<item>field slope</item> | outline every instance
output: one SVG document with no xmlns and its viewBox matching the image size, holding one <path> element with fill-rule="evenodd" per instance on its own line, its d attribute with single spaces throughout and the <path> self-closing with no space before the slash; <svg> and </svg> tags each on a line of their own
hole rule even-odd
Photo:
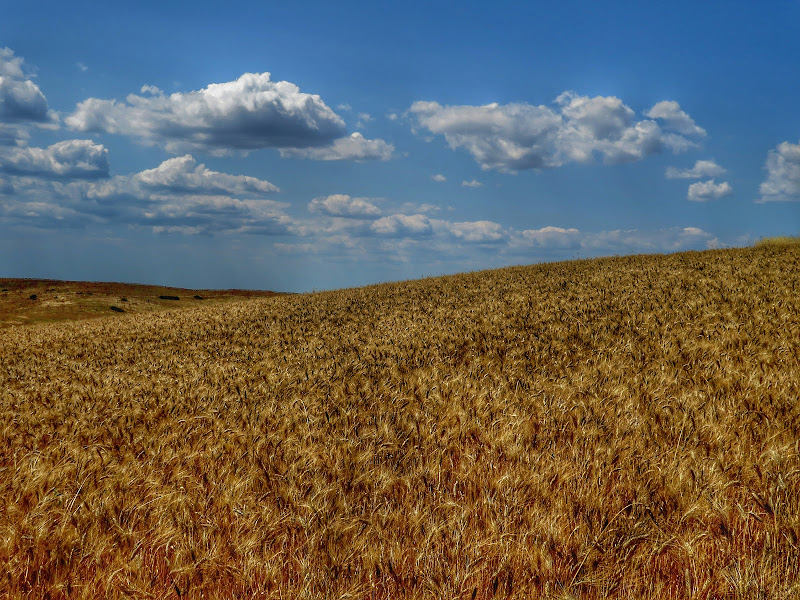
<svg viewBox="0 0 800 600">
<path fill-rule="evenodd" d="M 800 246 L 766 247 L 556 263 L 308 295 L 281 296 L 146 314 L 110 314 L 104 319 L 7 327 L 0 342 L 0 598 L 367 598 L 782 599 L 800 595 Z"/>
</svg>

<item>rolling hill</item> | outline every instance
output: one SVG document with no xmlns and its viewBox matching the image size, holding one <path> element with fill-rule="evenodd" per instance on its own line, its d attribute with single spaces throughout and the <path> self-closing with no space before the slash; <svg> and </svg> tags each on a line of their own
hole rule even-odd
<svg viewBox="0 0 800 600">
<path fill-rule="evenodd" d="M 528 266 L 320 293 L 189 304 L 179 310 L 111 312 L 104 299 L 103 317 L 6 326 L 0 339 L 0 574 L 0 596 L 11 598 L 516 598 L 637 599 L 790 598 L 800 594 L 800 246 L 763 246 L 753 248 L 599 259 Z"/>
</svg>

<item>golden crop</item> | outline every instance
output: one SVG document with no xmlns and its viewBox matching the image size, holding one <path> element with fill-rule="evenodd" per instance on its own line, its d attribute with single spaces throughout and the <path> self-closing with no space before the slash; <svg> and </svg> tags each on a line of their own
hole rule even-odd
<svg viewBox="0 0 800 600">
<path fill-rule="evenodd" d="M 7 328 L 0 343 L 0 598 L 460 598 L 789 599 L 800 595 L 800 246 L 766 247 L 556 263 L 315 294 L 273 297 L 166 312 Z"/>
</svg>

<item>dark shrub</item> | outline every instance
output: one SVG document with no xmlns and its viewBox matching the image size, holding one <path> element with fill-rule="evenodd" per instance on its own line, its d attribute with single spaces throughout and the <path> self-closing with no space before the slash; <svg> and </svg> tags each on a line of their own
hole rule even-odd
<svg viewBox="0 0 800 600">
<path fill-rule="evenodd" d="M 119 307 L 115 306 L 110 306 L 110 310 L 114 311 L 115 312 L 123 313 L 126 312 L 125 310 Z"/>
<path fill-rule="evenodd" d="M 178 300 L 181 299 L 177 296 L 166 295 L 162 295 L 158 298 L 165 300 Z"/>
</svg>

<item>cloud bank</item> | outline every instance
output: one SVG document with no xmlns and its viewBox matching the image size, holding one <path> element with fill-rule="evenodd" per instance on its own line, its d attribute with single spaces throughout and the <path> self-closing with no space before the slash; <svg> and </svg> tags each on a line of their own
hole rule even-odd
<svg viewBox="0 0 800 600">
<path fill-rule="evenodd" d="M 246 176 L 228 174 L 210 170 L 189 155 L 164 161 L 156 168 L 99 181 L 85 181 L 91 177 L 78 178 L 68 181 L 55 177 L 46 178 L 38 171 L 35 176 L 14 177 L 14 196 L 4 201 L 0 215 L 7 220 L 40 228 L 66 227 L 81 228 L 90 223 L 100 223 L 150 228 L 155 232 L 175 232 L 187 234 L 248 233 L 283 234 L 291 229 L 293 221 L 284 211 L 285 205 L 265 197 L 279 189 L 269 182 Z M 36 153 L 31 169 L 43 170 L 52 166 Z"/>
</svg>

